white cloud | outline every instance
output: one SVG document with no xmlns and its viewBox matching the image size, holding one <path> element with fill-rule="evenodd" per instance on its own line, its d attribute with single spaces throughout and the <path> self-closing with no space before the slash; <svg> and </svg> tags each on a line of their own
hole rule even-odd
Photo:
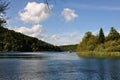
<svg viewBox="0 0 120 80">
<path fill-rule="evenodd" d="M 77 35 L 77 33 L 73 32 L 71 34 L 75 33 L 74 34 L 73 36 L 70 36 L 70 32 L 68 35 L 68 33 L 60 34 L 56 34 L 50 35 L 44 36 L 46 35 L 43 36 L 45 41 L 52 44 L 60 46 L 58 45 L 65 45 L 76 44 L 80 42 L 82 38 L 81 36 Z"/>
<path fill-rule="evenodd" d="M 56 35 L 52 35 L 51 38 L 51 40 L 58 40 L 59 38 L 60 37 Z"/>
<path fill-rule="evenodd" d="M 49 10 L 48 7 L 46 4 L 42 3 L 32 2 L 28 2 L 28 3 L 24 9 L 24 11 L 19 13 L 20 17 L 20 18 L 23 22 L 30 23 L 39 23 L 47 19 L 50 15 L 50 11 L 48 11 L 52 8 L 51 4 Z"/>
<path fill-rule="evenodd" d="M 78 17 L 78 16 L 73 9 L 68 8 L 64 8 L 64 11 L 63 9 L 62 14 L 64 18 L 67 22 L 71 21 Z"/>
<path fill-rule="evenodd" d="M 18 32 L 22 33 L 29 36 L 36 37 L 40 36 L 40 35 L 43 31 L 43 27 L 40 25 L 34 25 L 34 26 L 30 28 L 26 27 L 21 27 L 13 29 Z"/>
</svg>

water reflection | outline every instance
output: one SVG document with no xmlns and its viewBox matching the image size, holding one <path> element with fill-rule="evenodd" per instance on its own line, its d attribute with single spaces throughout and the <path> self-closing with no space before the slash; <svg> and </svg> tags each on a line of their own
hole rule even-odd
<svg viewBox="0 0 120 80">
<path fill-rule="evenodd" d="M 120 78 L 120 61 L 118 60 L 105 60 L 89 59 L 85 59 L 79 58 L 74 54 L 76 53 L 69 53 L 71 54 L 65 53 L 47 53 L 43 56 L 49 56 L 49 58 L 35 59 L 16 59 L 0 59 L 0 80 L 119 80 Z"/>
<path fill-rule="evenodd" d="M 120 62 L 118 61 L 104 60 L 86 60 L 86 66 L 87 66 L 85 70 L 87 70 L 83 72 L 85 77 L 86 77 L 86 80 L 119 80 L 120 78 L 119 74 L 120 76 L 120 63 L 119 65 Z"/>
<path fill-rule="evenodd" d="M 42 80 L 43 80 L 42 77 L 42 75 L 39 75 L 40 77 L 40 79 L 39 79 L 36 78 L 39 76 L 37 75 L 43 73 L 45 68 L 44 67 L 44 61 L 40 60 L 42 61 L 38 60 L 22 60 L 19 65 L 19 67 L 17 67 L 18 72 L 17 70 L 18 74 L 19 72 L 19 79 L 24 80 L 32 80 L 32 79 L 36 80 L 40 80 L 41 79 Z"/>
</svg>

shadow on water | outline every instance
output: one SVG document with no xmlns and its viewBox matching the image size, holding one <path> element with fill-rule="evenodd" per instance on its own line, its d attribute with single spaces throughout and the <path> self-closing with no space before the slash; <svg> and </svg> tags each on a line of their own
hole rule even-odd
<svg viewBox="0 0 120 80">
<path fill-rule="evenodd" d="M 0 59 L 29 59 L 27 60 L 31 59 L 29 60 L 36 59 L 46 59 L 50 57 L 48 56 L 43 55 L 45 54 L 34 53 L 36 54 L 32 53 L 22 53 L 24 54 L 18 53 L 1 53 L 0 55 Z"/>
</svg>

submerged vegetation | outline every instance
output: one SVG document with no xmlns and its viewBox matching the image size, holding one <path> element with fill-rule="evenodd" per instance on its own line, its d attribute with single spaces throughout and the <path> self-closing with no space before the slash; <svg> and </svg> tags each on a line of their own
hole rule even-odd
<svg viewBox="0 0 120 80">
<path fill-rule="evenodd" d="M 102 58 L 107 57 L 119 57 L 120 59 L 120 33 L 116 31 L 118 30 L 114 29 L 114 27 L 111 27 L 109 34 L 106 36 L 104 36 L 104 33 L 101 27 L 101 30 L 100 28 L 99 35 L 93 35 L 92 32 L 87 32 L 80 43 L 77 48 L 78 54 L 79 56 L 94 57 L 104 57 Z"/>
</svg>

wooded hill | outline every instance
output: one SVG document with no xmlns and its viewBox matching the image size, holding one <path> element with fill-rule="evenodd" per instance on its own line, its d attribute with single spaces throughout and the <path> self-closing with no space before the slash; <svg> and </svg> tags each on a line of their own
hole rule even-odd
<svg viewBox="0 0 120 80">
<path fill-rule="evenodd" d="M 12 30 L 8 30 L 7 28 L 2 28 L 4 27 L 0 26 L 0 51 L 2 52 L 13 51 L 11 52 L 15 51 L 24 52 L 39 51 L 60 51 L 62 50 L 58 47 L 51 44 L 45 42 L 41 40 L 39 40 L 36 38 L 30 37 L 20 33 L 16 32 Z"/>
<path fill-rule="evenodd" d="M 96 51 L 99 52 L 97 51 L 102 52 L 120 52 L 120 33 L 115 29 L 113 28 L 115 27 L 111 27 L 109 34 L 106 36 L 104 36 L 104 33 L 102 27 L 100 30 L 98 35 L 93 35 L 92 32 L 86 32 L 82 40 L 78 46 L 77 51 L 80 52 L 92 51 Z"/>
<path fill-rule="evenodd" d="M 7 30 L 9 29 L 4 28 L 5 23 L 6 25 L 7 19 L 5 17 L 6 11 L 9 7 L 9 1 L 0 0 L 0 51 L 4 52 L 11 51 L 20 51 L 24 52 L 39 51 L 61 51 L 59 47 L 53 45 L 37 39 L 37 38 L 30 37 L 20 33 L 18 33 L 12 30 Z"/>
</svg>

